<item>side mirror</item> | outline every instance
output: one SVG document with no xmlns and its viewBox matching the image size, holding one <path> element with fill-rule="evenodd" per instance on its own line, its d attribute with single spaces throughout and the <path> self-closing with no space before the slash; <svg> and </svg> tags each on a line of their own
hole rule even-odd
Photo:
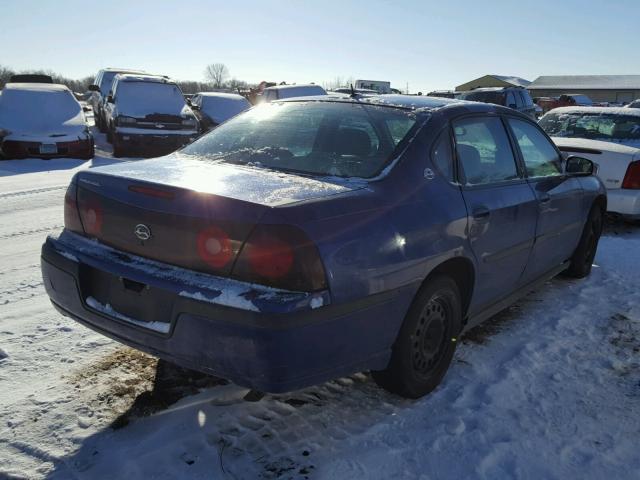
<svg viewBox="0 0 640 480">
<path fill-rule="evenodd" d="M 100 91 L 100 89 L 98 85 L 92 84 L 93 85 L 89 85 L 88 89 L 89 91 L 98 92 Z"/>
<path fill-rule="evenodd" d="M 106 101 L 109 103 L 114 103 L 114 99 L 112 95 L 108 95 Z"/>
<path fill-rule="evenodd" d="M 574 156 L 569 156 L 566 161 L 565 168 L 565 173 L 571 175 L 583 176 L 587 176 L 592 175 L 596 173 L 596 165 L 590 160 L 582 157 Z"/>
</svg>

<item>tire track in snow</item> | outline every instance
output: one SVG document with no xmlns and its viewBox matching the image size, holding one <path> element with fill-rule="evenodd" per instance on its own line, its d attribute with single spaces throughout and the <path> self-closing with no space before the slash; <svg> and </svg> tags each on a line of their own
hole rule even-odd
<svg viewBox="0 0 640 480">
<path fill-rule="evenodd" d="M 63 228 L 65 225 L 52 225 L 54 226 L 45 227 L 29 230 L 16 232 L 2 235 L 0 235 L 0 240 L 12 239 L 16 237 L 34 234 L 51 231 Z"/>
<path fill-rule="evenodd" d="M 19 196 L 26 196 L 40 193 L 44 193 L 59 190 L 66 189 L 68 185 L 60 185 L 58 186 L 48 187 L 36 189 L 16 191 L 9 192 L 0 194 L 0 199 L 1 199 Z"/>
</svg>

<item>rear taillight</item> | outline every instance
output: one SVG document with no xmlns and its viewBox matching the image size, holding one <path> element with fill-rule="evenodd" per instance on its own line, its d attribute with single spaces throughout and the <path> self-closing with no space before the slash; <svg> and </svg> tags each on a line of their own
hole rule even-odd
<svg viewBox="0 0 640 480">
<path fill-rule="evenodd" d="M 197 249 L 200 259 L 210 266 L 216 269 L 221 269 L 227 266 L 234 256 L 232 242 L 226 232 L 220 228 L 216 227 L 209 227 L 199 232 L 197 239 Z"/>
<path fill-rule="evenodd" d="M 79 214 L 77 202 L 77 186 L 76 188 L 75 177 L 71 182 L 67 189 L 64 201 L 64 225 L 66 229 L 78 233 L 83 233 L 82 225 Z"/>
<path fill-rule="evenodd" d="M 232 277 L 241 280 L 296 291 L 316 291 L 326 289 L 326 281 L 325 272 L 317 248 L 302 231 L 293 226 L 281 225 L 257 225 L 243 246 L 232 272 Z"/>
<path fill-rule="evenodd" d="M 640 189 L 640 161 L 635 161 L 630 163 L 628 167 L 624 178 L 622 184 L 621 188 L 626 189 Z"/>
<path fill-rule="evenodd" d="M 103 215 L 103 211 L 101 205 L 96 200 L 80 204 L 80 217 L 86 234 L 93 237 L 97 237 L 102 233 Z"/>
</svg>

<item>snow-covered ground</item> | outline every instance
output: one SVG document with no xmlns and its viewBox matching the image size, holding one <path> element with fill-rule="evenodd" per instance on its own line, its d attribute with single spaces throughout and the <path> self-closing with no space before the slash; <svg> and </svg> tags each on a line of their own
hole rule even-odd
<svg viewBox="0 0 640 480">
<path fill-rule="evenodd" d="M 63 195 L 70 176 L 77 170 L 111 162 L 103 135 L 98 136 L 98 156 L 91 163 L 71 160 L 0 161 L 0 478 L 100 479 L 129 478 L 199 478 L 216 479 L 305 478 L 319 479 L 392 478 L 441 479 L 451 478 L 638 479 L 640 473 L 640 228 L 619 225 L 609 228 L 602 239 L 592 276 L 584 281 L 557 278 L 466 337 L 442 386 L 429 396 L 417 401 L 404 400 L 381 391 L 365 373 L 285 395 L 268 395 L 256 403 L 243 400 L 247 391 L 226 382 L 183 371 L 120 345 L 59 315 L 50 305 L 40 278 L 39 249 L 47 233 L 61 229 Z"/>
</svg>

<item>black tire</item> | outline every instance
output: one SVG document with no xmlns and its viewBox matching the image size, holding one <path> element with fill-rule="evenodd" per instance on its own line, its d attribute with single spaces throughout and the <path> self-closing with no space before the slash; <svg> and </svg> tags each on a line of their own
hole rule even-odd
<svg viewBox="0 0 640 480">
<path fill-rule="evenodd" d="M 106 129 L 104 123 L 101 118 L 101 116 L 94 112 L 95 125 L 101 133 L 106 133 Z"/>
<path fill-rule="evenodd" d="M 116 136 L 113 136 L 112 141 L 113 153 L 113 157 L 119 158 L 125 156 L 126 154 L 124 146 L 118 141 Z"/>
<path fill-rule="evenodd" d="M 594 205 L 585 224 L 579 243 L 573 255 L 570 260 L 570 265 L 566 271 L 566 275 L 576 278 L 583 278 L 589 275 L 591 271 L 592 265 L 597 249 L 598 244 L 603 228 L 603 213 L 602 208 L 598 205 Z"/>
<path fill-rule="evenodd" d="M 441 382 L 452 360 L 462 325 L 462 310 L 460 293 L 456 283 L 448 276 L 436 276 L 421 287 L 406 316 L 394 345 L 390 362 L 385 370 L 372 372 L 373 377 L 377 384 L 391 392 L 407 398 L 419 398 L 434 390 Z"/>
</svg>

